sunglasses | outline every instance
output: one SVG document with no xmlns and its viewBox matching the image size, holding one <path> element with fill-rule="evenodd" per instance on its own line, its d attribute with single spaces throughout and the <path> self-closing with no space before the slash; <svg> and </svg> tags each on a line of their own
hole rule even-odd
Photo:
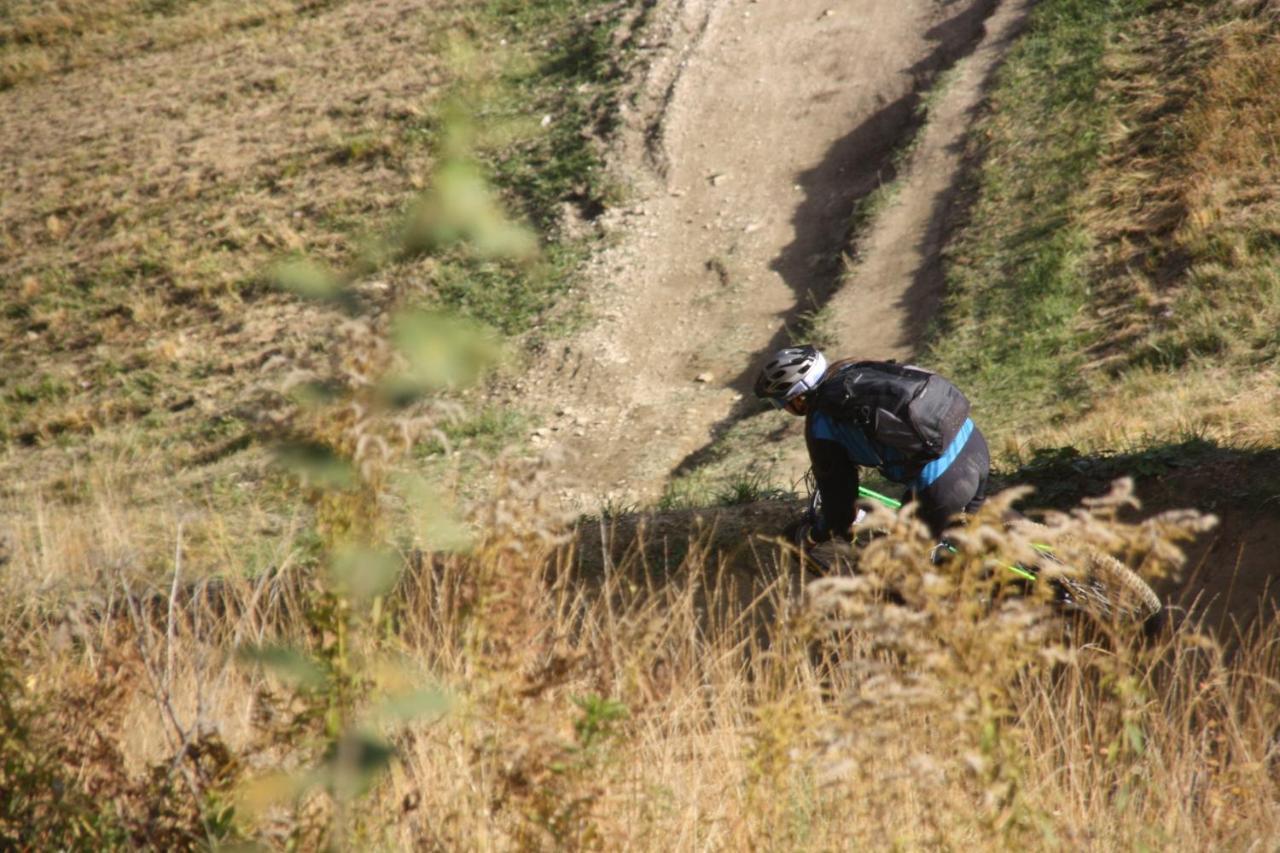
<svg viewBox="0 0 1280 853">
<path fill-rule="evenodd" d="M 789 412 L 796 415 L 803 415 L 807 413 L 808 394 L 799 394 L 785 401 L 774 398 L 769 398 L 770 404 L 776 409 L 784 409 Z"/>
</svg>

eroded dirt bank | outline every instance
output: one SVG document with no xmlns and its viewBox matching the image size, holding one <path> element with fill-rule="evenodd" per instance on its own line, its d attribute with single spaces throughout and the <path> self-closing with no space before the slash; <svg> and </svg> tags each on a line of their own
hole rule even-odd
<svg viewBox="0 0 1280 853">
<path fill-rule="evenodd" d="M 712 442 L 719 431 L 758 408 L 748 397 L 752 372 L 765 352 L 787 342 L 800 317 L 827 304 L 840 284 L 853 204 L 891 176 L 893 153 L 916 133 L 920 95 L 941 71 L 970 55 L 932 110 L 935 118 L 912 159 L 922 180 L 909 179 L 887 222 L 867 241 L 849 300 L 837 296 L 838 326 L 874 335 L 839 342 L 867 356 L 908 357 L 924 319 L 936 303 L 936 256 L 943 212 L 958 166 L 958 144 L 983 82 L 1020 13 L 1020 5 L 932 0 L 780 3 L 749 0 L 671 0 L 659 4 L 640 42 L 653 56 L 627 110 L 613 165 L 636 193 L 633 203 L 611 214 L 602 225 L 615 241 L 592 268 L 595 323 L 590 330 L 548 355 L 518 396 L 540 402 L 548 425 L 536 440 L 563 453 L 554 488 L 574 509 L 655 498 L 676 466 Z"/>
</svg>

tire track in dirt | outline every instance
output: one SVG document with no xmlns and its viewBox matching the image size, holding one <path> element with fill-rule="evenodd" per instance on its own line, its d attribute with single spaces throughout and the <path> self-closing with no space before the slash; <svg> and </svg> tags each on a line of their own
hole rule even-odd
<svg viewBox="0 0 1280 853">
<path fill-rule="evenodd" d="M 860 258 L 828 305 L 836 330 L 858 330 L 840 339 L 841 349 L 870 357 L 909 359 L 940 303 L 944 289 L 941 253 L 962 177 L 965 140 L 973 113 L 979 108 L 987 82 L 1020 27 L 1029 6 L 1028 0 L 1010 0 L 999 5 L 985 21 L 985 35 L 972 52 L 955 65 L 930 105 L 928 123 L 919 136 L 893 200 L 860 241 Z M 869 306 L 884 322 L 862 323 Z"/>
<path fill-rule="evenodd" d="M 543 407 L 549 425 L 535 439 L 565 457 L 551 481 L 559 496 L 576 509 L 594 509 L 603 498 L 617 504 L 657 497 L 672 471 L 705 451 L 720 431 L 759 409 L 748 397 L 752 372 L 765 352 L 788 341 L 787 327 L 802 313 L 826 304 L 839 284 L 852 204 L 881 183 L 895 147 L 913 130 L 921 89 L 943 68 L 974 46 L 992 4 L 986 0 L 896 0 L 760 2 L 753 0 L 674 0 L 658 3 L 638 43 L 658 47 L 624 117 L 628 127 L 617 142 L 614 166 L 636 191 L 637 202 L 610 213 L 602 223 L 614 244 L 592 262 L 593 308 L 598 323 L 539 364 L 532 387 L 517 389 L 523 404 Z M 881 281 L 885 293 L 873 307 L 863 300 L 841 322 L 879 329 L 912 324 L 913 307 L 900 298 L 911 289 L 909 281 Z M 859 348 L 867 355 L 902 355 Z"/>
</svg>

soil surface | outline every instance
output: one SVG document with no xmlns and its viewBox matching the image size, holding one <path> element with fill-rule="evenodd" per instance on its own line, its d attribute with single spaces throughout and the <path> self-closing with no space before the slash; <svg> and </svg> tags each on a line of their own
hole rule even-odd
<svg viewBox="0 0 1280 853">
<path fill-rule="evenodd" d="M 624 113 L 625 129 L 615 141 L 613 167 L 636 194 L 633 203 L 608 215 L 602 225 L 613 240 L 592 266 L 594 327 L 545 357 L 530 385 L 515 389 L 524 404 L 541 399 L 545 422 L 533 439 L 562 460 L 552 482 L 569 507 L 586 510 L 656 498 L 673 472 L 742 418 L 764 416 L 749 392 L 754 373 L 767 353 L 790 342 L 804 316 L 830 304 L 838 354 L 907 359 L 938 301 L 941 287 L 937 255 L 960 166 L 961 142 L 985 82 L 1022 13 L 1022 3 L 984 0 L 797 0 L 787 3 L 746 0 L 661 0 L 637 41 L 651 56 Z M 850 217 L 856 202 L 888 180 L 905 159 L 896 199 L 859 243 L 858 261 L 849 271 Z M 804 467 L 802 442 L 795 428 L 779 420 L 787 448 L 779 480 L 794 478 Z M 943 71 L 953 68 L 930 101 L 930 120 L 919 137 L 921 96 Z"/>
<path fill-rule="evenodd" d="M 613 166 L 636 191 L 636 201 L 604 223 L 614 242 L 591 270 L 597 325 L 549 356 L 535 373 L 544 379 L 521 390 L 523 401 L 541 401 L 547 425 L 535 437 L 555 460 L 552 482 L 569 509 L 589 512 L 653 501 L 675 474 L 702 457 L 730 427 L 754 416 L 773 420 L 770 446 L 748 443 L 749 453 L 781 452 L 774 483 L 795 483 L 808 465 L 797 419 L 762 410 L 749 394 L 756 369 L 771 350 L 790 342 L 804 314 L 825 307 L 835 354 L 911 360 L 944 294 L 941 254 L 959 198 L 966 137 L 989 80 L 1026 15 L 1028 0 L 949 2 L 778 3 L 743 0 L 661 1 L 644 40 L 654 52 L 615 150 Z M 1243 506 L 1203 507 L 1221 516 L 1221 526 L 1190 546 L 1182 577 L 1162 584 L 1159 592 L 1224 628 L 1232 618 L 1246 624 L 1273 605 L 1276 526 L 1272 513 L 1253 511 Z M 653 565 L 676 565 L 667 558 L 706 536 L 715 541 L 747 590 L 761 568 L 755 532 L 780 529 L 796 505 L 776 502 L 718 510 L 624 515 L 583 532 L 584 565 L 610 540 L 618 557 L 652 549 Z M 1195 484 L 1143 482 L 1151 511 L 1185 506 Z M 850 233 L 850 216 L 858 200 L 890 180 L 889 199 L 860 233 Z M 1210 477 L 1262 461 L 1251 459 L 1214 463 Z"/>
</svg>

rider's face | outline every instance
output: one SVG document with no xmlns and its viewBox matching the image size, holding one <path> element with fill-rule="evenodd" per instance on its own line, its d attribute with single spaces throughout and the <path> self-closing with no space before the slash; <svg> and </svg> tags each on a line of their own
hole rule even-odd
<svg viewBox="0 0 1280 853">
<path fill-rule="evenodd" d="M 806 414 L 808 410 L 808 394 L 800 394 L 787 401 L 782 408 L 794 415 L 801 416 Z"/>
</svg>

